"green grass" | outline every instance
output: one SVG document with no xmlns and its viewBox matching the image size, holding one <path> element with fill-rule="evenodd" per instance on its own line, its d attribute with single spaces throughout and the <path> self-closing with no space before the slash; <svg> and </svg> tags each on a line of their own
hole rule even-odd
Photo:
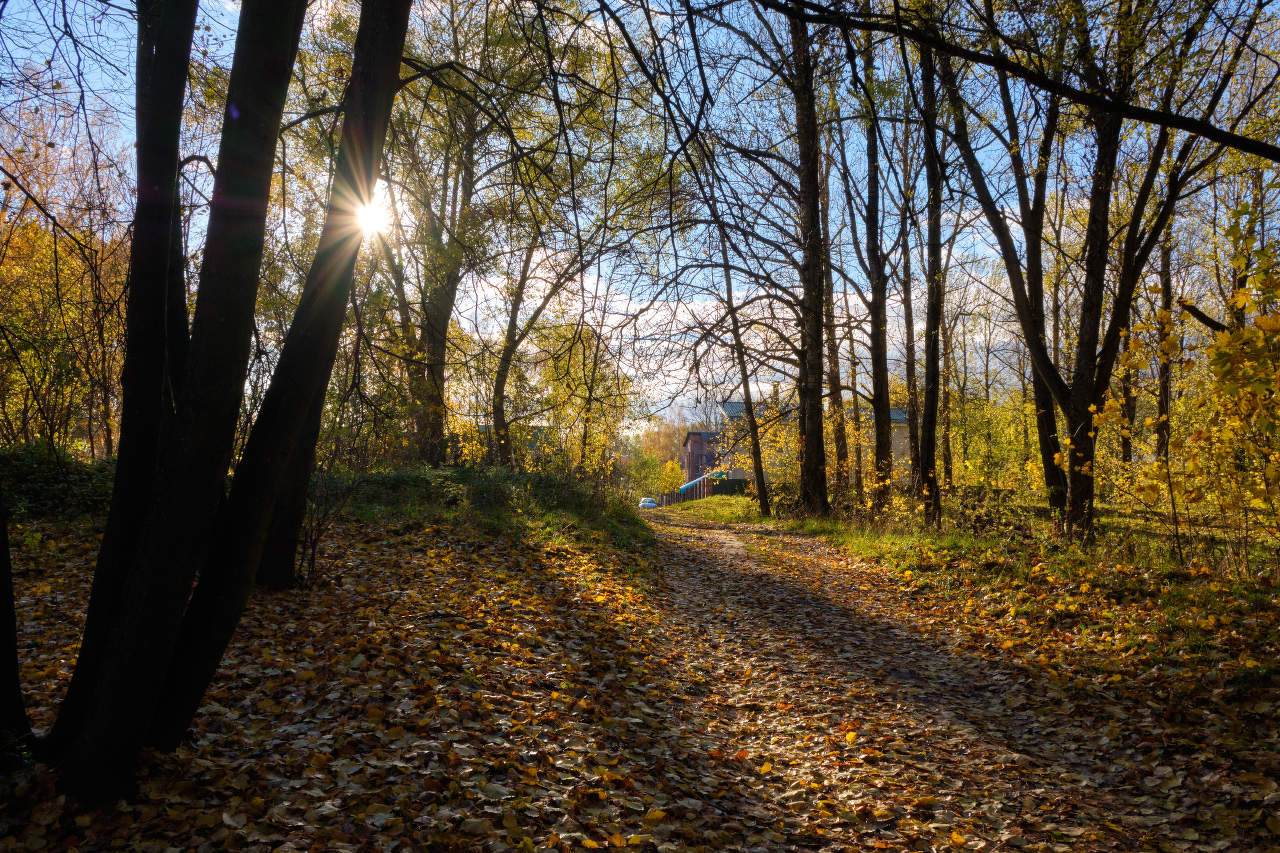
<svg viewBox="0 0 1280 853">
<path fill-rule="evenodd" d="M 678 504 L 667 509 L 677 514 L 711 521 L 729 523 L 750 523 L 764 521 L 755 499 L 740 495 L 719 495 Z"/>
<path fill-rule="evenodd" d="M 590 488 L 565 478 L 495 469 L 446 468 L 442 469 L 412 469 L 362 475 L 353 481 L 343 515 L 358 521 L 430 523 L 471 523 L 494 535 L 527 536 L 543 542 L 581 542 L 605 544 L 630 552 L 642 550 L 653 542 L 652 534 L 633 509 L 618 498 L 596 494 Z"/>
</svg>

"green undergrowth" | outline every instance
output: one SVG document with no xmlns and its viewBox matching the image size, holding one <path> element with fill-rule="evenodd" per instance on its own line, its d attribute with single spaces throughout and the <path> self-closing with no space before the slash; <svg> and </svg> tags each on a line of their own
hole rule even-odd
<svg viewBox="0 0 1280 853">
<path fill-rule="evenodd" d="M 673 507 L 675 515 L 712 521 L 763 524 L 784 531 L 818 537 L 859 561 L 882 569 L 882 577 L 931 612 L 946 611 L 954 621 L 996 638 L 993 645 L 1005 653 L 1023 652 L 1032 665 L 1079 670 L 1110 685 L 1145 669 L 1144 684 L 1170 677 L 1173 681 L 1221 691 L 1223 696 L 1274 694 L 1280 690 L 1280 588 L 1269 575 L 1243 575 L 1195 559 L 1179 564 L 1162 540 L 1104 533 L 1090 546 L 1064 541 L 1047 528 L 979 534 L 957 528 L 957 519 L 949 519 L 941 531 L 907 524 L 871 526 L 844 519 L 762 519 L 749 498 L 719 496 Z"/>
<path fill-rule="evenodd" d="M 444 468 L 440 469 L 413 469 L 363 475 L 354 481 L 343 514 L 355 521 L 402 522 L 446 524 L 473 524 L 489 534 L 531 538 L 546 543 L 604 544 L 628 552 L 640 552 L 653 542 L 653 535 L 631 507 L 619 499 L 595 493 L 587 486 L 565 478 L 495 469 Z"/>
<path fill-rule="evenodd" d="M 406 469 L 357 475 L 322 473 L 314 479 L 312 509 L 335 521 L 475 527 L 480 534 L 554 544 L 611 548 L 631 556 L 645 552 L 654 540 L 651 532 L 627 503 L 567 478 L 495 469 Z M 53 553 L 58 542 L 101 527 L 109 505 L 114 465 L 110 462 L 85 462 L 35 446 L 0 450 L 0 491 L 10 515 L 10 535 L 14 549 L 25 556 Z"/>
<path fill-rule="evenodd" d="M 110 499 L 114 464 L 110 461 L 82 461 L 66 454 L 37 444 L 0 449 L 0 487 L 6 507 L 17 520 L 64 518 L 105 513 Z"/>
</svg>

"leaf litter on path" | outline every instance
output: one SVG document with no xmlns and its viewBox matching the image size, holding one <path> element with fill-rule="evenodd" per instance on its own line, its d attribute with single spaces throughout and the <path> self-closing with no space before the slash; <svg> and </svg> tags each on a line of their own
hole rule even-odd
<svg viewBox="0 0 1280 853">
<path fill-rule="evenodd" d="M 0 846 L 14 848 L 584 850 L 1265 850 L 1274 847 L 1275 781 L 1263 772 L 1246 779 L 1232 767 L 1197 758 L 1199 746 L 1142 703 L 1109 705 L 1106 695 L 979 652 L 969 628 L 940 618 L 872 565 L 860 564 L 811 537 L 682 522 L 661 513 L 652 516 L 658 542 L 647 556 L 581 543 L 555 544 L 491 535 L 466 525 L 349 524 L 332 539 L 340 577 L 323 589 L 255 598 L 188 743 L 173 755 L 148 756 L 137 798 L 110 811 L 82 812 L 57 795 L 51 771 L 40 766 L 9 779 L 0 808 Z M 47 726 L 70 669 L 86 581 L 84 559 L 19 577 L 24 674 L 37 725 Z"/>
</svg>

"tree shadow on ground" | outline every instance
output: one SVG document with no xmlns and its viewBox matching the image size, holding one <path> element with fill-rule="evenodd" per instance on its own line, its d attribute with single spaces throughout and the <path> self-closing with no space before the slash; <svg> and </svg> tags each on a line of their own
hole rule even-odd
<svg viewBox="0 0 1280 853">
<path fill-rule="evenodd" d="M 449 762 L 461 743 L 480 749 L 486 759 L 485 784 L 505 786 L 511 794 L 506 803 L 474 801 L 471 811 L 498 826 L 515 803 L 515 822 L 544 839 L 553 835 L 578 844 L 583 837 L 605 844 L 620 837 L 646 847 L 645 838 L 683 850 L 771 849 L 824 850 L 832 841 L 782 810 L 754 767 L 717 757 L 715 722 L 690 696 L 679 674 L 669 665 L 667 651 L 653 643 L 652 625 L 623 623 L 616 611 L 596 601 L 595 592 L 581 576 L 567 569 L 576 556 L 555 546 L 501 538 L 458 549 L 452 570 L 465 577 L 476 593 L 474 610 L 466 615 L 472 628 L 477 654 L 502 654 L 490 641 L 507 634 L 530 651 L 523 663 L 457 675 L 441 684 L 445 695 L 465 709 L 455 729 L 452 715 L 439 718 L 439 725 L 419 729 L 418 736 L 445 758 L 429 758 L 426 771 L 442 782 L 432 812 L 455 817 L 450 801 L 465 807 L 456 790 L 467 791 L 468 762 Z M 516 719 L 497 743 L 485 719 Z M 494 580 L 491 565 L 519 564 L 519 575 Z M 602 571 L 615 572 L 623 585 L 636 582 L 635 574 L 604 565 Z M 429 834 L 423 840 L 438 844 L 452 836 Z"/>
<path fill-rule="evenodd" d="M 1072 811 L 1103 836 L 1118 836 L 1104 823 L 1144 813 L 1173 812 L 1174 818 L 1204 824 L 1187 815 L 1206 808 L 1246 810 L 1250 804 L 1222 791 L 1220 777 L 1252 767 L 1203 745 L 1208 733 L 1177 726 L 1141 697 L 1121 697 L 1080 677 L 1051 678 L 1037 668 L 996 660 L 959 648 L 942 626 L 932 627 L 932 635 L 910 629 L 911 612 L 891 612 L 903 604 L 855 582 L 829 565 L 843 558 L 811 535 L 754 529 L 742 531 L 749 537 L 763 536 L 774 553 L 762 554 L 723 526 L 664 519 L 679 535 L 668 535 L 668 618 L 692 631 L 727 637 L 728 651 L 779 670 L 777 695 L 797 694 L 809 685 L 847 685 L 842 709 L 851 716 L 890 727 L 891 717 L 906 715 L 907 742 L 920 748 L 898 756 L 908 774 L 914 757 L 929 757 L 919 781 L 966 778 L 974 789 L 1008 788 L 1008 792 L 1044 803 L 1061 802 L 1060 814 Z M 1163 822 L 1154 818 L 1129 824 L 1128 844 L 1141 835 L 1143 823 Z M 778 572 L 777 561 L 787 562 L 789 571 Z"/>
</svg>

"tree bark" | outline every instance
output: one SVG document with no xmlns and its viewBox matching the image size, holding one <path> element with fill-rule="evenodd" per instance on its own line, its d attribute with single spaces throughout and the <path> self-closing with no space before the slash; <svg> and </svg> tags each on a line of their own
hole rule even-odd
<svg viewBox="0 0 1280 853">
<path fill-rule="evenodd" d="M 153 742 L 162 749 L 174 748 L 188 727 L 243 612 L 266 538 L 281 479 L 295 453 L 308 452 L 302 445 L 304 424 L 318 397 L 323 398 L 335 358 L 362 235 L 356 223 L 356 209 L 373 195 L 392 102 L 396 90 L 411 0 L 367 0 L 362 4 L 334 179 L 319 244 L 263 404 L 249 436 L 227 501 L 218 517 L 210 556 L 190 604 L 165 683 L 164 698 L 152 719 Z"/>
<path fill-rule="evenodd" d="M 863 457 L 863 424 L 861 410 L 861 398 L 858 383 L 858 371 L 859 361 L 855 354 L 851 354 L 851 402 L 853 410 L 853 422 L 855 438 L 854 447 L 853 472 L 853 487 L 855 500 L 860 513 L 864 510 L 866 502 L 866 493 L 863 475 L 864 462 Z"/>
<path fill-rule="evenodd" d="M 730 268 L 725 236 L 722 228 L 720 235 L 720 244 L 726 291 L 726 304 L 730 322 L 730 327 L 735 359 L 738 367 L 744 402 L 744 416 L 747 424 L 753 472 L 753 480 L 759 509 L 762 516 L 767 517 L 771 515 L 770 497 L 764 470 L 758 424 L 750 384 L 751 377 L 747 364 L 741 326 L 734 301 Z"/>
<path fill-rule="evenodd" d="M 798 154 L 798 179 L 800 218 L 800 239 L 802 247 L 801 279 L 802 367 L 799 405 L 801 409 L 802 446 L 800 485 L 802 503 L 808 513 L 822 517 L 829 512 L 822 406 L 825 278 L 826 256 L 822 238 L 820 206 L 820 141 L 816 109 L 810 33 L 797 2 L 788 19 L 792 51 L 792 92 L 794 96 Z"/>
<path fill-rule="evenodd" d="M 182 108 L 197 5 L 196 0 L 145 0 L 138 9 L 136 116 L 138 189 L 127 285 L 125 356 L 121 375 L 122 399 L 117 461 L 107 522 L 99 552 L 77 664 L 58 717 L 44 748 L 57 756 L 80 730 L 93 702 L 92 691 L 101 670 L 102 656 L 110 630 L 124 603 L 124 586 L 135 554 L 154 485 L 166 389 L 181 375 L 170 357 L 185 349 L 185 305 L 183 301 L 183 342 L 170 347 L 165 337 L 174 326 L 168 306 L 173 294 L 173 236 L 178 229 L 177 189 Z"/>
<path fill-rule="evenodd" d="M 213 518 L 222 499 L 247 366 L 276 138 L 305 10 L 305 0 L 246 0 L 241 12 L 207 232 L 200 288 L 178 411 L 166 419 L 153 494 L 121 601 L 130 604 L 116 614 L 92 689 L 92 706 L 67 747 L 63 780 L 71 792 L 90 798 L 113 797 L 131 784 L 135 762 L 161 691 L 194 577 L 200 571 Z"/>
<path fill-rule="evenodd" d="M 943 351 L 942 358 L 942 371 L 939 381 L 941 387 L 940 400 L 940 420 L 942 432 L 942 445 L 941 450 L 945 488 L 949 490 L 953 487 L 952 423 L 951 412 L 951 379 L 953 375 L 953 362 L 950 336 L 945 323 L 940 330 Z"/>
<path fill-rule="evenodd" d="M 0 603 L 0 713 L 0 771 L 15 764 L 23 744 L 32 742 L 32 735 L 21 686 L 20 665 L 17 643 L 17 624 L 8 528 L 10 516 L 3 490 L 0 488 L 0 595 L 3 599 Z"/>
<path fill-rule="evenodd" d="M 1176 325 L 1173 310 L 1172 253 L 1172 238 L 1170 229 L 1166 228 L 1160 251 L 1159 279 L 1161 288 L 1159 317 L 1160 343 L 1157 351 L 1159 359 L 1156 434 L 1156 453 L 1158 458 L 1167 462 L 1169 453 L 1170 423 L 1172 396 L 1172 367 Z"/>
<path fill-rule="evenodd" d="M 1106 275 L 1111 246 L 1110 218 L 1114 176 L 1120 148 L 1121 119 L 1112 115 L 1092 115 L 1095 131 L 1096 153 L 1089 197 L 1088 217 L 1085 233 L 1084 284 L 1074 368 L 1064 412 L 1071 441 L 1068 457 L 1068 501 L 1065 523 L 1069 531 L 1088 538 L 1093 531 L 1095 489 L 1096 485 L 1093 468 L 1096 451 L 1096 438 L 1092 415 L 1099 402 L 1099 333 L 1107 284 Z"/>
<path fill-rule="evenodd" d="M 874 481 L 872 485 L 872 508 L 877 514 L 887 507 L 892 485 L 892 429 L 890 409 L 887 332 L 887 303 L 888 283 L 881 243 L 879 135 L 878 121 L 872 100 L 875 68 L 872 40 L 869 35 L 864 38 L 861 58 L 864 95 L 867 99 L 867 117 L 865 129 L 865 153 L 867 168 L 867 198 L 865 216 L 865 252 L 869 275 L 869 310 L 870 330 L 869 353 L 871 364 L 872 394 L 871 398 L 874 429 Z"/>
<path fill-rule="evenodd" d="M 280 492 L 271 511 L 271 520 L 256 574 L 256 583 L 268 589 L 277 590 L 290 589 L 299 586 L 298 551 L 301 531 L 306 515 L 307 501 L 316 460 L 317 447 L 323 418 L 325 395 L 320 395 L 312 404 L 301 431 L 298 452 L 294 454 L 279 482 Z"/>
<path fill-rule="evenodd" d="M 841 377 L 839 344 L 836 332 L 834 305 L 834 275 L 828 255 L 824 268 L 825 291 L 824 320 L 826 343 L 826 361 L 828 396 L 828 411 L 831 417 L 836 466 L 834 480 L 837 496 L 837 505 L 843 507 L 847 505 L 850 487 L 849 454 Z M 822 189 L 822 214 L 823 244 L 829 254 L 830 245 L 829 208 L 829 169 L 824 170 Z"/>
<path fill-rule="evenodd" d="M 909 247 L 909 217 L 911 204 L 909 195 L 903 202 L 900 214 L 901 290 L 904 337 L 904 362 L 907 397 L 907 417 L 910 478 L 909 488 L 915 493 L 923 493 L 923 474 L 920 443 L 920 404 L 917 374 L 911 257 Z"/>
<path fill-rule="evenodd" d="M 937 141 L 937 103 L 934 59 L 931 49 L 921 48 L 922 113 L 926 143 L 924 152 L 926 185 L 926 294 L 924 389 L 920 426 L 920 473 L 929 521 L 935 525 L 941 524 L 942 506 L 936 468 L 937 423 L 940 383 L 940 333 L 945 300 L 945 286 L 942 264 L 942 160 Z"/>
<path fill-rule="evenodd" d="M 454 235 L 442 248 L 447 265 L 440 284 L 431 293 L 426 303 L 421 334 L 426 365 L 424 395 L 420 407 L 425 419 L 425 436 L 421 437 L 422 461 L 433 467 L 445 465 L 446 449 L 446 368 L 448 348 L 448 330 L 463 272 L 464 250 Z M 475 133 L 473 121 L 469 121 L 460 157 L 460 200 L 452 228 L 456 236 L 468 218 L 475 187 Z"/>
<path fill-rule="evenodd" d="M 1054 388 L 1058 385 L 1065 400 L 1065 387 L 1045 342 L 1043 245 L 1048 169 L 1059 118 L 1058 100 L 1051 99 L 1045 111 L 1045 120 L 1034 164 L 1029 168 L 1022 156 L 1018 134 L 1019 121 L 1005 80 L 1001 80 L 1000 93 L 1010 139 L 1010 155 L 1018 196 L 1025 263 L 1012 236 L 1005 213 L 992 194 L 968 133 L 967 124 L 953 69 L 945 58 L 939 70 L 955 117 L 952 131 L 989 226 L 995 235 L 1014 298 L 1016 312 L 1032 363 L 1032 387 L 1042 470 L 1050 509 L 1055 518 L 1062 518 L 1067 504 L 1068 481 L 1058 461 L 1061 450 L 1056 425 L 1055 403 L 1062 405 Z"/>
</svg>

